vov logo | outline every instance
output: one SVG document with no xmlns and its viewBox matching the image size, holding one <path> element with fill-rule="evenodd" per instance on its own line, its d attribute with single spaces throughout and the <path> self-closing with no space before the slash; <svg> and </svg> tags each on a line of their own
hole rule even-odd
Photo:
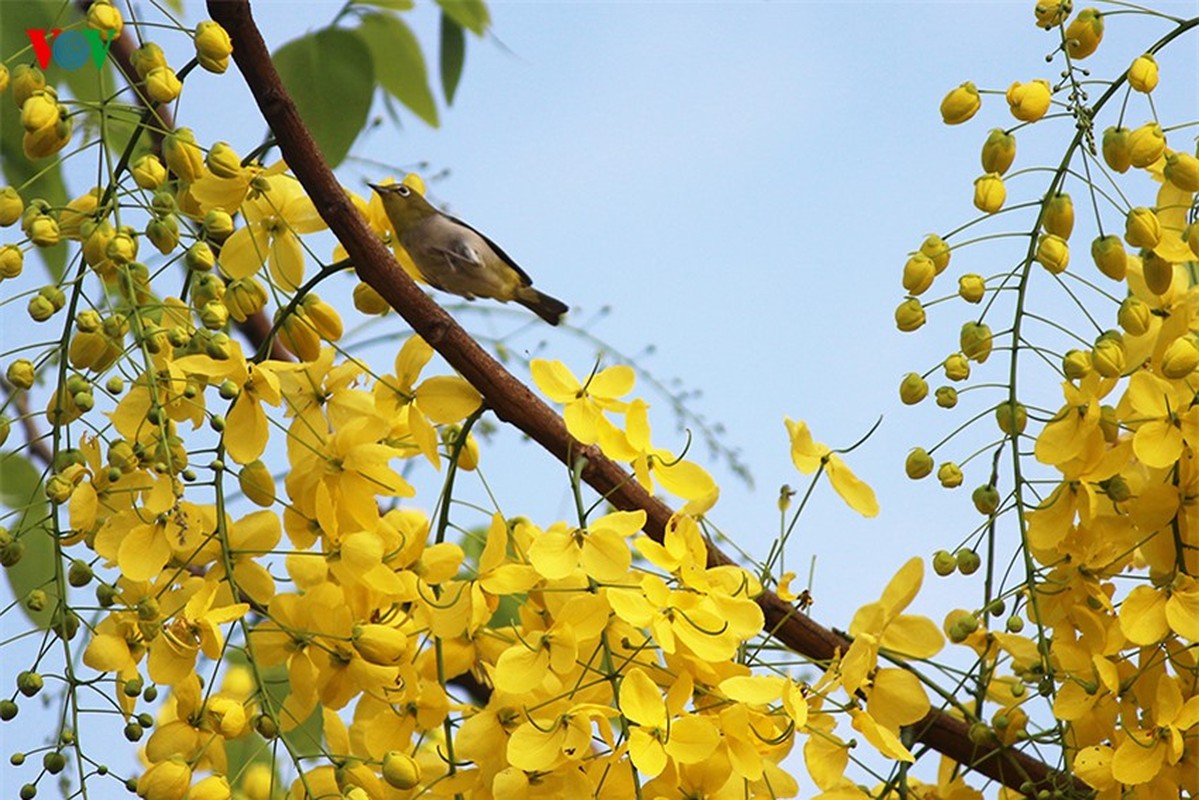
<svg viewBox="0 0 1199 800">
<path fill-rule="evenodd" d="M 102 66 L 117 32 L 115 30 L 101 31 L 89 28 L 81 30 L 65 30 L 56 29 L 27 29 L 26 32 L 33 48 L 39 66 L 44 69 L 52 62 L 63 69 L 70 71 L 75 71 L 85 66 L 90 58 L 98 69 Z"/>
</svg>

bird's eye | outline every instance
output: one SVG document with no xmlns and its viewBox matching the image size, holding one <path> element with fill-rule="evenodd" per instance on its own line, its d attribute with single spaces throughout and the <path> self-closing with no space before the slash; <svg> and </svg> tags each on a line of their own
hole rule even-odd
<svg viewBox="0 0 1199 800">
<path fill-rule="evenodd" d="M 409 196 L 411 192 L 410 191 L 409 187 L 402 184 L 397 188 L 397 193 L 405 197 Z"/>
</svg>

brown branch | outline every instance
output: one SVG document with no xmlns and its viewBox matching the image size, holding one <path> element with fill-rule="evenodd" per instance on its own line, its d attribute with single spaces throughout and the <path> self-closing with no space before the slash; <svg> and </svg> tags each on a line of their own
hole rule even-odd
<svg viewBox="0 0 1199 800">
<path fill-rule="evenodd" d="M 362 280 L 379 292 L 419 334 L 480 392 L 496 416 L 520 430 L 570 467 L 580 456 L 587 460 L 581 478 L 619 509 L 646 511 L 645 533 L 661 542 L 673 512 L 669 507 L 648 493 L 617 464 L 570 436 L 561 417 L 503 367 L 407 276 L 351 203 L 346 192 L 329 169 L 274 68 L 269 51 L 253 21 L 248 0 L 208 0 L 209 13 L 231 34 L 234 58 L 285 158 L 333 233 L 345 247 Z M 967 724 L 941 711 L 933 711 L 913 728 L 920 742 L 1012 788 L 1052 789 L 1061 786 L 1083 796 L 1090 790 L 1025 753 L 991 744 L 975 745 L 967 737 Z M 825 664 L 848 647 L 848 639 L 812 621 L 770 591 L 757 598 L 765 617 L 765 631 L 796 652 Z M 717 548 L 709 544 L 709 566 L 736 563 Z"/>
</svg>

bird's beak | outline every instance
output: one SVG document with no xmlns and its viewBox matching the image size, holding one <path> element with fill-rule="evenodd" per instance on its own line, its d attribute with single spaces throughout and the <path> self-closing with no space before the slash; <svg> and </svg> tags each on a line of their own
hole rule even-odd
<svg viewBox="0 0 1199 800">
<path fill-rule="evenodd" d="M 381 194 L 385 191 L 387 187 L 370 183 L 368 181 L 368 186 L 376 192 Z"/>
</svg>

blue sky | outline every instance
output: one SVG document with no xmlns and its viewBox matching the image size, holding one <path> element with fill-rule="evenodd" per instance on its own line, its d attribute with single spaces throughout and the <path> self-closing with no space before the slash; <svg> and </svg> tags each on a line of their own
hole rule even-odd
<svg viewBox="0 0 1199 800">
<path fill-rule="evenodd" d="M 837 448 L 857 440 L 882 416 L 878 433 L 846 459 L 877 490 L 883 513 L 864 521 L 822 487 L 789 547 L 787 564 L 805 577 L 810 557 L 817 556 L 814 615 L 826 625 L 843 627 L 909 556 L 956 546 L 980 521 L 967 496 L 990 468 L 979 460 L 955 494 L 902 477 L 908 447 L 932 444 L 1000 396 L 973 391 L 955 412 L 900 406 L 896 387 L 906 371 L 924 372 L 956 349 L 957 328 L 976 311 L 959 302 L 936 305 L 926 330 L 906 336 L 893 329 L 902 263 L 927 232 L 946 232 L 975 216 L 970 201 L 981 144 L 989 128 L 1013 125 L 1002 96 L 988 95 L 979 116 L 963 127 L 944 127 L 936 110 L 944 93 L 966 79 L 1000 91 L 1014 80 L 1057 79 L 1062 63 L 1045 64 L 1056 38 L 1034 27 L 1031 1 L 966 3 L 494 3 L 492 39 L 471 40 L 459 94 L 436 131 L 408 114 L 402 132 L 386 126 L 359 139 L 353 154 L 402 169 L 427 161 L 426 174 L 450 171 L 432 185 L 433 198 L 495 239 L 548 291 L 575 307 L 571 320 L 626 354 L 656 348 L 637 362 L 665 382 L 676 377 L 703 395 L 690 401 L 691 410 L 725 426 L 724 443 L 740 449 L 757 482 L 752 492 L 696 444 L 693 456 L 710 467 L 725 491 L 712 517 L 744 549 L 763 558 L 779 526 L 775 500 L 780 484 L 806 485 L 790 464 L 783 416 L 806 419 L 817 438 Z M 555 461 L 505 430 L 482 463 L 506 514 L 523 513 L 545 524 L 571 513 L 570 490 Z M 189 80 L 178 114 L 203 143 L 226 138 L 242 153 L 261 140 L 263 125 L 233 70 L 222 78 L 198 72 Z M 256 18 L 272 48 L 327 22 L 339 3 L 257 3 Z M 1112 17 L 1102 49 L 1088 64 L 1100 79 L 1115 75 L 1167 26 Z M 1176 85 L 1196 73 L 1196 47 L 1185 43 L 1162 57 L 1162 116 L 1191 119 L 1199 102 L 1195 87 Z M 534 324 L 507 345 L 564 361 L 580 374 L 590 370 L 596 348 L 567 331 Z M 1018 260 L 1019 243 L 961 251 L 929 296 L 951 294 L 962 271 L 994 275 Z M 1057 163 L 1060 145 L 1073 123 L 1063 119 L 1022 134 L 1018 167 Z M 976 605 L 980 591 L 961 577 L 940 582 L 928 577 L 924 610 Z M 664 398 L 649 392 L 656 441 L 673 450 L 683 444 Z M 462 321 L 484 335 L 511 332 L 514 315 L 487 316 L 470 311 Z M 345 183 L 359 189 L 388 170 L 352 159 L 339 171 Z M 424 4 L 409 19 L 431 54 L 436 50 L 436 13 Z M 1045 171 L 1012 180 L 1008 196 L 1035 200 L 1049 180 Z M 1057 407 L 1056 381 L 1044 371 L 1032 377 L 1040 402 Z M 989 426 L 945 452 L 959 460 L 993 437 Z M 23 304 L 0 307 L 5 327 L 23 322 Z M 1144 99 L 1136 96 L 1128 108 L 1132 125 L 1149 119 Z M 1075 234 L 1075 265 L 1087 270 L 1086 232 Z M 1002 381 L 1007 367 L 997 358 L 975 374 Z M 1172 3 L 1176 13 L 1196 14 L 1199 3 Z M 370 331 L 377 336 L 399 324 L 393 316 Z"/>
</svg>

